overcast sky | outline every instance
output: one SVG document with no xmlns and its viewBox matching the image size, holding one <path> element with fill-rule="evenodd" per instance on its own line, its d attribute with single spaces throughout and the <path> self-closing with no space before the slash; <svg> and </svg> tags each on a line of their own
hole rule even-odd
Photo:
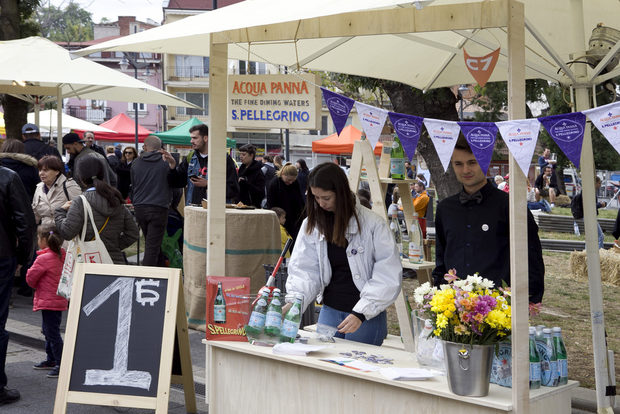
<svg viewBox="0 0 620 414">
<path fill-rule="evenodd" d="M 119 15 L 124 16 L 136 16 L 138 20 L 143 21 L 149 18 L 159 23 L 163 20 L 162 4 L 162 0 L 72 0 L 76 3 L 80 4 L 81 7 L 92 13 L 93 22 L 98 23 L 104 16 L 111 21 L 116 21 Z M 53 5 L 64 8 L 69 2 L 69 0 L 51 0 Z M 42 4 L 47 3 L 44 0 Z"/>
</svg>

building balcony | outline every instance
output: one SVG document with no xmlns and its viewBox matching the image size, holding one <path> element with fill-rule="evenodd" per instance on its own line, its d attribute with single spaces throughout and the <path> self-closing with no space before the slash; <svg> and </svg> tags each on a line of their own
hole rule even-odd
<svg viewBox="0 0 620 414">
<path fill-rule="evenodd" d="M 112 118 L 112 107 L 89 108 L 82 106 L 78 106 L 70 105 L 66 107 L 66 113 L 71 116 L 82 119 L 95 124 L 99 124 L 108 120 Z"/>
<path fill-rule="evenodd" d="M 208 80 L 209 76 L 209 70 L 203 66 L 188 66 L 174 65 L 166 68 L 167 78 L 171 81 L 181 81 L 202 80 L 200 81 Z"/>
</svg>

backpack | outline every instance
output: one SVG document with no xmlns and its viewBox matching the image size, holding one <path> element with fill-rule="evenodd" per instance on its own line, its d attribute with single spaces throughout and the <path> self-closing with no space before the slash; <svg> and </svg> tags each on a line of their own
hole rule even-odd
<svg viewBox="0 0 620 414">
<path fill-rule="evenodd" d="M 573 216 L 574 219 L 581 219 L 584 217 L 583 208 L 582 193 L 580 192 L 575 195 L 571 201 L 571 212 Z"/>
</svg>

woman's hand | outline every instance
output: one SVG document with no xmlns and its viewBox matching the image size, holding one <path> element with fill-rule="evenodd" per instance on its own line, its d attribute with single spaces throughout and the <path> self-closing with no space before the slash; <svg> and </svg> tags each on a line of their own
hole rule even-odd
<svg viewBox="0 0 620 414">
<path fill-rule="evenodd" d="M 72 200 L 70 200 L 68 201 L 61 206 L 62 209 L 67 210 L 69 209 L 72 203 Z"/>
<path fill-rule="evenodd" d="M 362 321 L 353 314 L 349 314 L 338 326 L 338 332 L 344 334 L 348 333 L 352 333 L 358 330 L 362 323 Z"/>
<path fill-rule="evenodd" d="M 288 312 L 292 306 L 294 304 L 291 302 L 287 303 L 282 307 L 282 316 L 284 317 Z"/>
</svg>

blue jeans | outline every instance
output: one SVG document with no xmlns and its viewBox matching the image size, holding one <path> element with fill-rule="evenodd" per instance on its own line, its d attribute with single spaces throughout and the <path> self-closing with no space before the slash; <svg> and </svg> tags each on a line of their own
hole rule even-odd
<svg viewBox="0 0 620 414">
<path fill-rule="evenodd" d="M 604 248 L 604 234 L 599 223 L 597 220 L 598 239 L 599 250 Z"/>
<path fill-rule="evenodd" d="M 9 310 L 9 303 L 17 265 L 17 261 L 15 257 L 6 258 L 0 259 L 0 390 L 7 385 L 7 377 L 5 371 L 5 366 L 9 335 L 5 328 Z"/>
<path fill-rule="evenodd" d="M 63 341 L 60 332 L 60 328 L 62 317 L 62 311 L 46 310 L 42 310 L 42 330 L 46 339 L 45 344 L 45 348 L 47 356 L 47 361 L 53 362 L 57 365 L 60 365 L 63 347 Z"/>
<path fill-rule="evenodd" d="M 336 332 L 335 337 L 368 344 L 380 346 L 387 334 L 387 319 L 386 312 L 384 311 L 373 318 L 369 320 L 364 321 L 357 331 L 352 333 L 344 334 Z M 322 308 L 319 315 L 318 322 L 319 323 L 334 327 L 338 326 L 350 313 L 339 311 L 323 304 Z"/>
</svg>

